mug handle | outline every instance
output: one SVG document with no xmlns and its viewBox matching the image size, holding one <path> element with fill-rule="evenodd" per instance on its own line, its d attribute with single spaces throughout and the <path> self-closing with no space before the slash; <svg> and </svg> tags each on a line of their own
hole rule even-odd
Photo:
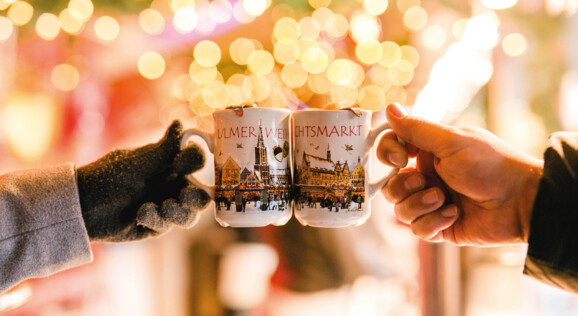
<svg viewBox="0 0 578 316">
<path fill-rule="evenodd" d="M 188 146 L 189 138 L 193 136 L 200 136 L 206 143 L 210 152 L 214 154 L 214 149 L 213 134 L 207 133 L 201 130 L 197 129 L 189 129 L 184 131 L 180 146 L 181 150 Z M 185 176 L 188 181 L 207 192 L 211 199 L 214 200 L 215 185 L 210 185 L 199 179 L 193 174 L 189 174 Z"/>
<path fill-rule="evenodd" d="M 369 200 L 374 198 L 377 192 L 379 192 L 382 187 L 394 176 L 399 172 L 400 168 L 394 167 L 389 173 L 377 181 L 375 182 L 369 183 L 368 191 L 369 195 Z M 378 136 L 386 130 L 391 128 L 388 122 L 385 122 L 375 128 L 371 129 L 369 133 L 368 141 L 373 147 L 376 140 Z"/>
</svg>

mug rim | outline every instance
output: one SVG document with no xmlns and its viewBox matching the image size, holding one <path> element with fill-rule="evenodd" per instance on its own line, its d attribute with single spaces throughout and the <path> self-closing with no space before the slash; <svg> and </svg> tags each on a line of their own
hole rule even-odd
<svg viewBox="0 0 578 316">
<path fill-rule="evenodd" d="M 276 112 L 284 112 L 289 113 L 293 112 L 289 109 L 287 108 L 278 108 L 266 107 L 268 108 L 262 107 L 249 107 L 245 108 L 242 108 L 243 111 L 255 111 Z M 227 108 L 223 109 L 219 109 L 214 111 L 213 114 L 214 115 L 221 113 L 228 113 L 236 111 L 237 109 L 230 108 Z"/>
</svg>

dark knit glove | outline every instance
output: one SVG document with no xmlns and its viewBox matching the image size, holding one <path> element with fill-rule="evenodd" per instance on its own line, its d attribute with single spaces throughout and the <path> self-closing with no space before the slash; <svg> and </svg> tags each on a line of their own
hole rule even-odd
<svg viewBox="0 0 578 316">
<path fill-rule="evenodd" d="M 180 145 L 183 133 L 181 122 L 175 121 L 168 129 L 164 137 L 158 142 L 131 150 L 115 150 L 96 161 L 77 169 L 77 175 L 81 209 L 86 228 L 91 241 L 121 242 L 136 240 L 159 235 L 166 232 L 174 226 L 189 228 L 197 222 L 200 211 L 206 206 L 210 199 L 206 192 L 191 185 L 184 176 L 199 169 L 204 165 L 205 159 L 203 151 L 195 144 L 180 151 Z"/>
</svg>

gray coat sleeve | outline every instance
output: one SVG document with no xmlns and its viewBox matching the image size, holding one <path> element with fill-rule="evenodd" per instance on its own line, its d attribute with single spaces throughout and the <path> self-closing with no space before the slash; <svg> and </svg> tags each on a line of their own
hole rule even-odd
<svg viewBox="0 0 578 316">
<path fill-rule="evenodd" d="M 66 164 L 45 169 L 22 171 L 0 175 L 0 293 L 4 292 L 24 280 L 36 277 L 44 277 L 62 270 L 92 261 L 92 254 L 89 240 L 82 218 L 74 165 Z"/>
</svg>

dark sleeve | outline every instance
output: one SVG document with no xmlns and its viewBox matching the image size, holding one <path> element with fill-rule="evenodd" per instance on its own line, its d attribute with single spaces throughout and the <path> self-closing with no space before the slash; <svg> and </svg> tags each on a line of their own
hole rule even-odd
<svg viewBox="0 0 578 316">
<path fill-rule="evenodd" d="M 559 132 L 552 135 L 549 141 L 549 146 L 544 154 L 544 169 L 537 193 L 531 218 L 527 257 L 525 262 L 524 273 L 547 284 L 569 291 L 578 293 L 578 167 L 578 133 Z"/>
</svg>

